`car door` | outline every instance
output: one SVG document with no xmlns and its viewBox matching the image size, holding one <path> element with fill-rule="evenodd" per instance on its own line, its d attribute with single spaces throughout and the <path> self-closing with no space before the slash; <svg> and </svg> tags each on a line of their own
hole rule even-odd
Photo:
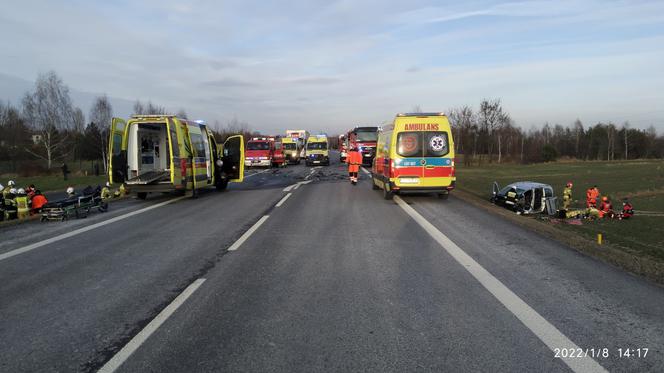
<svg viewBox="0 0 664 373">
<path fill-rule="evenodd" d="M 242 182 L 244 174 L 244 141 L 242 135 L 237 135 L 227 138 L 223 145 L 223 154 L 222 158 L 223 162 L 222 169 L 229 181 L 236 182 Z"/>
<path fill-rule="evenodd" d="M 118 118 L 112 118 L 111 128 L 109 135 L 108 168 L 109 178 L 109 182 L 114 183 L 123 183 L 127 180 L 126 176 L 127 170 L 127 155 L 125 134 L 127 125 L 125 120 Z"/>
</svg>

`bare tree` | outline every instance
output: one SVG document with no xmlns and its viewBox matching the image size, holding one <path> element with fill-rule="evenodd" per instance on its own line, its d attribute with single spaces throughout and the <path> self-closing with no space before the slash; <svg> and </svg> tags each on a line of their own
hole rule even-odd
<svg viewBox="0 0 664 373">
<path fill-rule="evenodd" d="M 145 108 L 144 106 L 140 100 L 136 100 L 136 101 L 133 106 L 133 110 L 134 114 L 145 114 L 147 113 Z"/>
<path fill-rule="evenodd" d="M 51 168 L 53 160 L 59 152 L 65 150 L 68 142 L 67 130 L 72 127 L 74 112 L 68 88 L 53 70 L 38 77 L 35 86 L 35 91 L 26 93 L 23 99 L 23 114 L 28 123 L 41 138 L 40 143 L 44 153 L 36 152 L 26 149 L 32 154 L 47 161 L 47 168 Z"/>
<path fill-rule="evenodd" d="M 412 113 L 421 113 L 423 112 L 421 107 L 418 103 L 418 105 L 414 105 L 411 110 Z"/>
<path fill-rule="evenodd" d="M 85 116 L 84 114 L 80 108 L 76 107 L 73 112 L 72 121 L 72 127 L 71 129 L 76 133 L 83 133 L 83 132 L 85 128 Z"/>
<path fill-rule="evenodd" d="M 581 136 L 584 134 L 584 130 L 582 122 L 577 118 L 573 124 L 574 128 L 575 140 L 575 157 L 580 159 L 579 155 L 580 147 Z"/>
<path fill-rule="evenodd" d="M 628 142 L 629 134 L 630 124 L 627 120 L 623 125 L 624 137 L 624 157 L 626 161 L 628 158 Z"/>
<path fill-rule="evenodd" d="M 91 122 L 97 125 L 99 137 L 98 141 L 100 145 L 99 153 L 103 161 L 104 170 L 107 174 L 108 170 L 108 161 L 107 156 L 108 144 L 109 130 L 111 123 L 113 114 L 112 111 L 112 106 L 105 94 L 96 98 L 91 108 L 89 116 Z"/>
<path fill-rule="evenodd" d="M 186 112 L 182 107 L 177 113 L 176 115 L 178 118 L 187 119 L 188 119 L 188 117 Z"/>
<path fill-rule="evenodd" d="M 503 110 L 500 99 L 495 99 L 491 100 L 485 99 L 480 102 L 480 108 L 478 114 L 478 119 L 480 127 L 480 136 L 481 136 L 490 161 L 493 153 L 493 136 L 496 135 L 496 132 L 500 133 L 500 130 L 507 119 L 506 114 Z"/>
</svg>

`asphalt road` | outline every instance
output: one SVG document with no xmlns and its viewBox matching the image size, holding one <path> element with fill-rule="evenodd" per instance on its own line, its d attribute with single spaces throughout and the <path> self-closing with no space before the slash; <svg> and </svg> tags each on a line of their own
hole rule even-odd
<svg viewBox="0 0 664 373">
<path fill-rule="evenodd" d="M 0 372 L 59 372 L 109 370 L 116 367 L 119 372 L 302 371 L 455 371 L 514 372 L 603 371 L 629 372 L 664 371 L 664 289 L 491 215 L 452 196 L 447 202 L 429 195 L 407 196 L 388 202 L 372 189 L 364 172 L 357 187 L 347 183 L 344 167 L 335 162 L 329 167 L 290 166 L 282 169 L 248 170 L 246 181 L 224 192 L 208 191 L 196 199 L 153 196 L 144 201 L 130 199 L 113 203 L 109 212 L 61 223 L 30 223 L 0 229 Z M 620 357 L 618 349 L 648 349 L 646 356 Z M 579 347 L 585 357 L 568 357 L 571 348 Z"/>
</svg>

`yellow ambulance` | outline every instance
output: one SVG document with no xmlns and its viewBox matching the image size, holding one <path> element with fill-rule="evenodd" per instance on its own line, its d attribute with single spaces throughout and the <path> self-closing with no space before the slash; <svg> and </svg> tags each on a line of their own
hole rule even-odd
<svg viewBox="0 0 664 373">
<path fill-rule="evenodd" d="M 296 138 L 286 137 L 282 137 L 281 140 L 282 145 L 284 154 L 288 163 L 295 164 L 300 164 L 300 146 L 298 141 Z"/>
<path fill-rule="evenodd" d="M 372 189 L 382 189 L 384 198 L 391 199 L 394 193 L 411 192 L 431 192 L 436 193 L 442 198 L 447 198 L 450 191 L 454 189 L 456 180 L 455 173 L 454 148 L 452 133 L 448 119 L 443 113 L 406 113 L 397 115 L 392 125 L 383 128 L 378 137 L 376 155 L 372 167 Z"/>
<path fill-rule="evenodd" d="M 242 182 L 244 172 L 244 145 L 243 136 L 239 135 L 229 137 L 222 146 L 217 145 L 213 134 L 203 122 L 185 120 L 172 115 L 135 115 L 126 121 L 120 118 L 113 118 L 110 132 L 109 147 L 109 182 L 125 184 L 128 189 L 143 200 L 149 192 L 181 192 L 192 191 L 195 196 L 197 190 L 209 186 L 214 186 L 220 190 L 225 189 L 229 182 Z"/>
<path fill-rule="evenodd" d="M 327 135 L 317 135 L 315 136 L 310 136 L 308 139 L 306 144 L 305 163 L 307 166 L 318 165 L 330 165 L 329 155 L 329 151 L 328 140 Z"/>
</svg>

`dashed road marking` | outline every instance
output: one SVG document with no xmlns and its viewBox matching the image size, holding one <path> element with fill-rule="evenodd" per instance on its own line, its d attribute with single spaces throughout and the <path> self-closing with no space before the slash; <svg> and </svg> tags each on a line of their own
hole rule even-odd
<svg viewBox="0 0 664 373">
<path fill-rule="evenodd" d="M 115 371 L 142 345 L 168 318 L 206 281 L 204 278 L 199 278 L 192 283 L 165 308 L 147 325 L 135 336 L 116 354 L 97 372 L 104 373 L 111 373 Z"/>
<path fill-rule="evenodd" d="M 234 243 L 228 249 L 228 251 L 234 251 L 238 249 L 260 226 L 269 218 L 269 215 L 265 215 L 262 217 L 248 230 Z"/>
<path fill-rule="evenodd" d="M 360 169 L 366 174 L 370 174 L 372 173 L 363 167 Z"/>
<path fill-rule="evenodd" d="M 0 255 L 0 261 L 31 251 L 40 247 L 72 237 L 109 224 L 152 210 L 185 198 L 185 196 L 182 196 L 134 211 L 97 223 L 84 227 L 41 241 L 1 254 Z"/>
<path fill-rule="evenodd" d="M 547 346 L 553 351 L 557 348 L 567 348 L 576 350 L 582 350 L 561 332 L 508 288 L 499 280 L 490 273 L 427 220 L 398 196 L 394 196 L 395 202 L 436 241 L 444 249 L 483 286 Z M 608 372 L 599 363 L 589 356 L 579 357 L 560 357 L 574 372 Z"/>
<path fill-rule="evenodd" d="M 289 193 L 285 195 L 276 205 L 276 207 L 280 207 L 292 194 L 293 193 Z"/>
</svg>

